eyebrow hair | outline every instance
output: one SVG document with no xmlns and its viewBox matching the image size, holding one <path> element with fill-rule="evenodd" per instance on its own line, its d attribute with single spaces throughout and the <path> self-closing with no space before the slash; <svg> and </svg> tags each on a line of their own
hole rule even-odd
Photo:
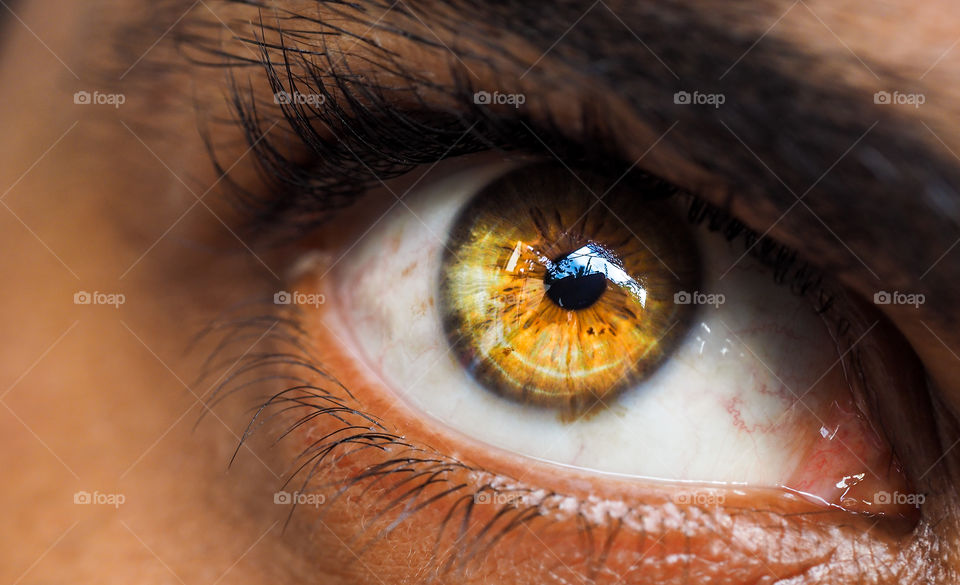
<svg viewBox="0 0 960 585">
<path fill-rule="evenodd" d="M 359 0 L 350 4 L 333 0 L 313 0 L 322 16 L 324 9 L 340 18 L 350 9 L 366 31 L 357 38 L 368 43 L 374 34 L 394 34 L 418 44 L 451 51 L 462 65 L 485 57 L 464 51 L 461 40 L 515 62 L 517 77 L 554 88 L 563 83 L 552 77 L 561 67 L 576 71 L 589 81 L 594 95 L 602 89 L 629 105 L 636 123 L 661 130 L 674 120 L 678 125 L 663 141 L 696 165 L 723 180 L 732 201 L 756 214 L 753 228 L 763 232 L 766 228 L 830 270 L 860 285 L 861 292 L 892 287 L 927 293 L 929 301 L 922 309 L 951 324 L 959 319 L 950 293 L 960 278 L 960 265 L 940 256 L 952 245 L 960 222 L 960 167 L 949 153 L 938 147 L 929 130 L 893 109 L 874 106 L 872 88 L 858 87 L 845 81 L 866 66 L 879 77 L 878 87 L 923 93 L 926 87 L 882 66 L 841 51 L 821 56 L 773 34 L 763 36 L 750 22 L 774 21 L 790 2 L 771 1 L 718 5 L 700 0 L 666 3 L 575 0 L 557 0 L 548 7 L 519 0 L 482 1 L 478 0 Z M 719 108 L 685 106 L 672 101 L 677 91 L 724 94 L 726 102 Z M 302 18 L 322 28 L 317 34 L 350 35 L 345 27 L 312 14 Z M 534 63 L 512 53 L 514 41 L 528 44 L 539 57 Z M 268 10 L 284 1 L 228 0 Z M 498 77 L 508 83 L 510 72 L 498 71 Z"/>
</svg>

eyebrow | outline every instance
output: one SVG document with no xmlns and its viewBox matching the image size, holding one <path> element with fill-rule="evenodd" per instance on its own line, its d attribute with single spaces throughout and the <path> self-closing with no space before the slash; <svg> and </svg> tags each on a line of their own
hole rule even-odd
<svg viewBox="0 0 960 585">
<path fill-rule="evenodd" d="M 678 125 L 663 142 L 724 182 L 732 200 L 755 214 L 753 229 L 779 236 L 827 269 L 859 285 L 861 292 L 895 287 L 926 293 L 929 301 L 921 310 L 945 324 L 960 320 L 951 293 L 960 275 L 960 264 L 943 255 L 953 245 L 960 219 L 960 166 L 946 148 L 940 148 L 932 129 L 890 107 L 877 107 L 872 100 L 875 89 L 844 82 L 865 66 L 879 77 L 878 88 L 927 94 L 928 88 L 880 65 L 841 51 L 821 56 L 773 34 L 764 35 L 744 23 L 763 21 L 762 11 L 774 22 L 786 5 L 780 2 L 716 4 L 695 0 L 682 3 L 629 3 L 583 0 L 560 0 L 549 5 L 514 0 L 490 3 L 473 0 L 363 0 L 349 5 L 329 0 L 314 0 L 319 9 L 342 17 L 348 5 L 366 23 L 357 39 L 368 43 L 375 32 L 401 35 L 415 43 L 451 51 L 462 66 L 485 57 L 462 49 L 464 41 L 511 61 L 528 86 L 557 87 L 556 71 L 566 68 L 590 79 L 594 95 L 602 88 L 629 105 L 635 123 L 662 131 L 674 120 Z M 675 92 L 725 95 L 725 103 L 718 108 L 673 103 Z M 350 34 L 344 26 L 312 16 L 304 19 L 325 29 L 324 34 Z M 532 46 L 537 61 L 516 57 L 512 41 Z M 248 0 L 230 0 L 235 3 L 267 6 Z M 508 83 L 510 72 L 497 72 Z"/>
</svg>

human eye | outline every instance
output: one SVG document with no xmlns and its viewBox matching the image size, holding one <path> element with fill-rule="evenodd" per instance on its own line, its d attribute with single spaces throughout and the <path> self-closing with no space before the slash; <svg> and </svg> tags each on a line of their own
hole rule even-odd
<svg viewBox="0 0 960 585">
<path fill-rule="evenodd" d="M 560 164 L 457 163 L 462 168 L 406 194 L 403 206 L 376 218 L 377 226 L 330 269 L 329 316 L 389 389 L 411 408 L 458 432 L 515 453 L 556 464 L 630 477 L 758 487 L 782 487 L 811 501 L 863 512 L 910 515 L 910 508 L 888 506 L 876 493 L 910 492 L 899 463 L 858 405 L 887 381 L 849 378 L 850 356 L 880 316 L 854 321 L 840 290 L 780 246 L 741 258 L 756 235 L 698 199 L 646 174 L 613 182 L 592 176 L 582 181 Z M 871 341 L 867 345 L 893 360 L 898 345 Z M 889 391 L 910 393 L 923 383 L 913 380 Z"/>
<path fill-rule="evenodd" d="M 228 314 L 212 364 L 228 364 L 218 395 L 258 398 L 244 441 L 273 437 L 281 448 L 256 452 L 296 461 L 280 487 L 299 513 L 289 516 L 291 533 L 323 550 L 331 550 L 357 580 L 376 582 L 374 568 L 405 563 L 413 573 L 440 581 L 541 582 L 752 581 L 793 578 L 884 582 L 889 566 L 914 576 L 927 568 L 908 557 L 926 543 L 915 531 L 931 522 L 923 505 L 930 479 L 908 456 L 931 446 L 928 386 L 915 354 L 885 317 L 805 256 L 752 228 L 714 195 L 681 188 L 660 176 L 675 174 L 660 161 L 638 164 L 606 146 L 601 131 L 571 131 L 529 99 L 529 110 L 486 107 L 460 79 L 437 81 L 391 62 L 391 46 L 373 48 L 379 76 L 359 74 L 303 40 L 309 37 L 280 18 L 248 42 L 261 50 L 270 82 L 254 89 L 234 82 L 233 104 L 265 178 L 262 193 L 241 192 L 243 203 L 256 210 L 258 235 L 283 241 L 277 251 L 288 276 L 259 314 Z M 365 60 L 345 55 L 361 71 Z M 235 349 L 242 363 L 223 357 Z"/>
<path fill-rule="evenodd" d="M 477 551 L 508 558 L 517 549 L 549 565 L 556 554 L 563 562 L 549 570 L 565 578 L 603 570 L 633 581 L 654 570 L 668 583 L 696 570 L 720 579 L 734 569 L 759 577 L 791 570 L 777 558 L 788 545 L 804 556 L 823 552 L 798 543 L 831 538 L 830 546 L 889 546 L 882 563 L 894 562 L 895 552 L 876 527 L 900 535 L 918 523 L 924 498 L 871 405 L 898 395 L 916 423 L 929 409 L 916 360 L 878 313 L 772 241 L 761 242 L 736 219 L 642 172 L 604 194 L 610 180 L 598 177 L 581 184 L 563 165 L 525 161 L 474 161 L 467 157 L 443 162 L 407 193 L 390 183 L 337 215 L 338 230 L 317 229 L 308 250 L 291 258 L 292 278 L 275 295 L 274 320 L 244 321 L 240 347 L 263 333 L 268 345 L 223 388 L 261 397 L 248 431 L 276 437 L 295 460 L 282 490 L 300 495 L 294 506 L 298 528 L 352 510 L 341 526 L 365 563 L 375 563 L 426 538 L 431 552 L 416 561 L 446 579 L 485 567 Z M 860 359 L 878 360 L 897 368 L 899 377 L 861 368 Z M 602 273 L 604 287 L 555 284 L 560 278 L 588 278 Z M 691 544 L 681 568 L 669 560 L 678 538 Z M 719 541 L 726 548 L 722 569 L 708 559 Z M 739 530 L 755 531 L 765 549 L 753 548 Z M 584 255 L 595 272 L 576 271 Z M 739 258 L 754 243 L 765 252 Z M 594 539 L 583 544 L 585 526 Z"/>
</svg>

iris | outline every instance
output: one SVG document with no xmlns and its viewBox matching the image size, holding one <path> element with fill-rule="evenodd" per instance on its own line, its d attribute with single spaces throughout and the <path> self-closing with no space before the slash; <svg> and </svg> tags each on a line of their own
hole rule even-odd
<svg viewBox="0 0 960 585">
<path fill-rule="evenodd" d="M 571 181 L 566 170 L 546 164 L 509 172 L 492 182 L 463 207 L 450 232 L 439 278 L 440 313 L 453 353 L 465 368 L 484 388 L 507 399 L 556 408 L 568 414 L 586 411 L 649 376 L 666 359 L 687 330 L 694 307 L 673 302 L 678 292 L 696 290 L 700 261 L 687 224 L 678 209 L 659 192 L 654 181 L 613 189 L 594 178 L 585 185 Z M 606 193 L 602 202 L 594 193 Z"/>
</svg>

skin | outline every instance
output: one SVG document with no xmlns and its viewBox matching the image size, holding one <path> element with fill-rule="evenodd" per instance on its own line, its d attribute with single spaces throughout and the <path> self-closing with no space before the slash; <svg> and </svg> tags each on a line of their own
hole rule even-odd
<svg viewBox="0 0 960 585">
<path fill-rule="evenodd" d="M 185 63 L 165 31 L 190 5 L 161 3 L 145 24 L 146 3 L 131 1 L 68 3 L 26 0 L 8 8 L 0 49 L 0 179 L 2 266 L 0 385 L 0 466 L 7 480 L 0 485 L 0 574 L 10 583 L 125 581 L 199 583 L 418 583 L 446 508 L 435 505 L 365 551 L 351 538 L 370 517 L 378 491 L 323 510 L 307 508 L 289 523 L 271 500 L 297 452 L 333 427 L 324 419 L 274 448 L 269 433 L 255 435 L 226 467 L 248 422 L 251 398 L 204 406 L 229 368 L 196 382 L 216 338 L 189 345 L 193 335 L 229 306 L 273 294 L 283 281 L 323 290 L 317 271 L 291 270 L 292 258 L 317 247 L 343 247 L 362 220 L 286 246 L 250 249 L 198 129 L 198 103 L 210 117 L 227 116 L 224 76 Z M 647 51 L 600 6 L 582 25 L 610 31 L 611 42 L 576 33 L 552 46 L 590 5 L 566 2 L 534 33 L 503 29 L 502 43 L 517 58 L 489 55 L 490 66 L 474 64 L 474 86 L 530 94 L 530 119 L 551 117 L 576 138 L 579 91 L 602 110 L 611 145 L 627 160 L 697 193 L 794 248 L 864 299 L 883 289 L 925 293 L 922 307 L 883 306 L 892 336 L 903 334 L 934 386 L 932 407 L 915 411 L 913 397 L 875 397 L 875 413 L 920 491 L 929 495 L 918 525 L 889 525 L 842 512 L 816 514 L 779 494 L 753 492 L 722 509 L 673 511 L 668 489 L 571 473 L 562 475 L 507 454 L 477 450 L 457 435 L 436 430 L 389 395 L 330 328 L 324 308 L 302 321 L 329 371 L 355 389 L 366 412 L 386 413 L 401 434 L 479 469 L 584 499 L 593 494 L 643 507 L 654 530 L 623 529 L 600 562 L 584 554 L 575 517 L 515 532 L 466 575 L 443 576 L 439 582 L 768 582 L 955 582 L 960 563 L 956 494 L 960 350 L 956 293 L 960 137 L 955 86 L 960 60 L 951 50 L 960 22 L 947 3 L 759 3 L 704 6 L 691 0 L 674 6 L 611 7 L 652 49 Z M 417 6 L 443 42 L 431 50 L 381 31 L 377 39 L 425 76 L 443 85 L 466 54 L 487 55 L 482 20 L 443 6 Z M 239 26 L 257 16 L 248 6 L 199 5 L 183 23 L 211 22 L 210 41 L 237 55 L 244 52 L 217 23 Z M 216 153 L 232 179 L 257 190 L 262 185 L 236 129 L 216 128 Z M 723 55 L 719 66 L 672 35 L 659 35 L 655 14 L 710 14 L 708 20 L 687 23 Z M 720 75 L 728 76 L 729 110 L 676 107 L 668 97 L 676 90 L 716 87 Z M 394 83 L 364 46 L 335 38 L 329 40 L 357 71 Z M 604 55 L 623 55 L 651 75 L 620 69 L 605 77 L 585 70 Z M 126 97 L 122 107 L 74 105 L 73 92 L 98 89 Z M 923 93 L 924 106 L 874 105 L 875 90 Z M 78 290 L 124 294 L 120 308 L 71 303 Z M 868 364 L 877 376 L 911 378 L 916 372 L 892 358 Z M 80 490 L 124 496 L 120 506 L 73 504 Z M 362 454 L 327 471 L 329 480 L 343 479 L 375 460 Z M 742 537 L 727 530 L 733 521 L 775 532 Z M 454 469 L 447 480 L 476 485 L 476 476 Z M 451 14 L 462 17 L 458 36 L 440 23 Z M 271 93 L 257 69 L 254 91 L 266 101 Z M 664 526 L 691 521 L 691 539 Z M 689 555 L 681 569 L 668 563 L 670 553 Z M 294 11 L 317 10 L 303 1 L 283 4 Z M 383 23 L 408 26 L 410 21 L 388 13 Z M 347 20 L 346 29 L 366 34 L 369 28 Z M 723 73 L 761 36 L 739 65 Z"/>
</svg>

